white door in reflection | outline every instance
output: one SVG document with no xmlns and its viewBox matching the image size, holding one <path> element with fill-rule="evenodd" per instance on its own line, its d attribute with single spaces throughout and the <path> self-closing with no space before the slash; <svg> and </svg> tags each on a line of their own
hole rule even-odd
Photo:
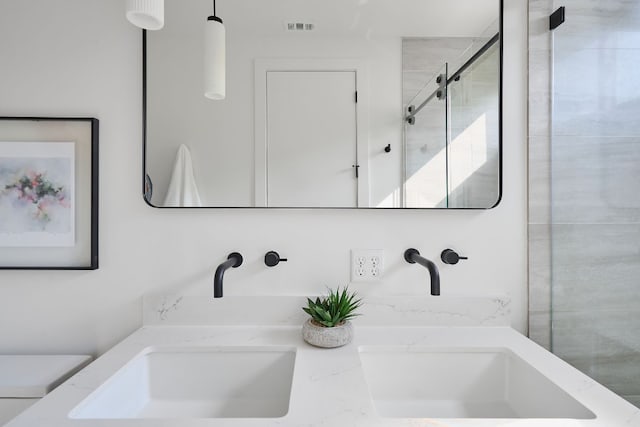
<svg viewBox="0 0 640 427">
<path fill-rule="evenodd" d="M 356 73 L 352 71 L 268 71 L 267 76 L 267 207 L 358 207 L 357 153 L 356 88 Z"/>
</svg>

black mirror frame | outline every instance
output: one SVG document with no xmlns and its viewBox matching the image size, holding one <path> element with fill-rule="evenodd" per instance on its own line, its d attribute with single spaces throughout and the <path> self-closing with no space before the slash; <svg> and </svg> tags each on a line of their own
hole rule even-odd
<svg viewBox="0 0 640 427">
<path fill-rule="evenodd" d="M 499 0 L 499 63 L 500 67 L 499 84 L 498 122 L 499 144 L 499 181 L 498 198 L 492 206 L 484 208 L 442 208 L 438 207 L 432 208 L 408 208 L 346 207 L 342 208 L 338 207 L 255 207 L 246 206 L 244 207 L 214 206 L 192 207 L 166 207 L 153 205 L 146 195 L 151 185 L 146 172 L 147 138 L 147 30 L 142 29 L 142 137 L 143 141 L 142 148 L 142 193 L 143 199 L 148 206 L 158 209 L 241 209 L 272 210 L 276 209 L 293 210 L 388 210 L 392 211 L 441 210 L 445 211 L 454 210 L 467 210 L 480 211 L 493 209 L 501 203 L 503 195 L 503 109 L 504 51 L 504 0 Z"/>
</svg>

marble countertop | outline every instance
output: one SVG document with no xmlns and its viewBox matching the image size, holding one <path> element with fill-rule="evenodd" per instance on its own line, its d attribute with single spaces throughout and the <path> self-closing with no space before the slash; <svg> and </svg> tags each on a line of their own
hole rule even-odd
<svg viewBox="0 0 640 427">
<path fill-rule="evenodd" d="M 362 325 L 355 320 L 355 341 L 341 348 L 328 350 L 313 347 L 302 341 L 300 326 L 288 325 L 271 326 L 175 325 L 147 325 L 138 330 L 10 423 L 6 427 L 113 427 L 129 426 L 133 427 L 276 426 L 424 426 L 435 427 L 490 426 L 529 427 L 533 426 L 594 427 L 640 426 L 640 409 L 633 406 L 512 329 L 504 326 L 391 326 Z M 285 417 L 268 419 L 177 419 L 93 420 L 71 419 L 67 416 L 76 406 L 114 373 L 142 351 L 151 346 L 191 347 L 222 346 L 294 346 L 297 350 L 289 412 Z M 451 347 L 508 348 L 561 387 L 596 415 L 596 419 L 584 420 L 550 419 L 396 419 L 383 418 L 378 415 L 371 400 L 359 358 L 359 347 L 372 345 Z"/>
</svg>

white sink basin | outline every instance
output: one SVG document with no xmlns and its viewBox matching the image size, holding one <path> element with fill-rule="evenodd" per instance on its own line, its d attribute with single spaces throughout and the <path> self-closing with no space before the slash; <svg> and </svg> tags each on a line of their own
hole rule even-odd
<svg viewBox="0 0 640 427">
<path fill-rule="evenodd" d="M 129 362 L 84 400 L 68 415 L 72 418 L 81 419 L 184 418 L 275 418 L 284 416 L 288 413 L 295 357 L 295 347 L 205 347 L 201 348 L 148 348 Z"/>
<path fill-rule="evenodd" d="M 549 418 L 594 419 L 595 415 L 533 367 L 508 349 L 451 348 L 447 349 L 369 346 L 360 348 L 360 358 L 375 408 L 380 416 L 388 418 Z"/>
</svg>

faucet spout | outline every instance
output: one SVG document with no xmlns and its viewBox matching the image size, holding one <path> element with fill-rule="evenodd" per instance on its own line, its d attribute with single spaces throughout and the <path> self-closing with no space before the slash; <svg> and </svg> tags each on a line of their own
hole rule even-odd
<svg viewBox="0 0 640 427">
<path fill-rule="evenodd" d="M 430 274 L 431 295 L 438 296 L 440 295 L 440 280 L 439 271 L 435 263 L 421 256 L 418 250 L 411 248 L 404 251 L 404 258 L 407 262 L 412 264 L 417 263 L 427 268 Z"/>
<path fill-rule="evenodd" d="M 218 266 L 215 272 L 214 277 L 214 298 L 223 298 L 223 282 L 224 274 L 228 269 L 232 268 L 236 268 L 243 264 L 243 258 L 241 254 L 236 252 L 232 252 L 228 257 L 227 260 Z"/>
</svg>

